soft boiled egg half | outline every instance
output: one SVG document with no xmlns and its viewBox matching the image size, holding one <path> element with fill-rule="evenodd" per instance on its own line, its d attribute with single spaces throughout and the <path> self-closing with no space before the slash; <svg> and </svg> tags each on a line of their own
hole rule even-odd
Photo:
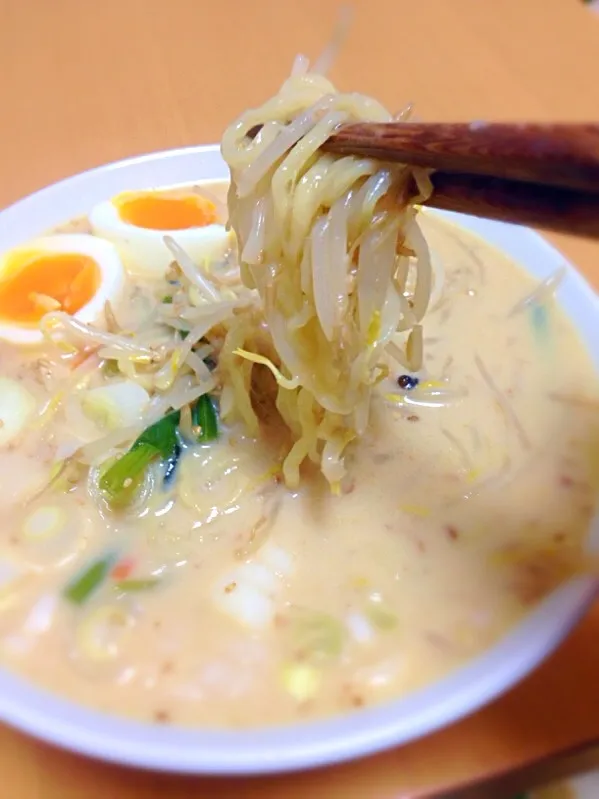
<svg viewBox="0 0 599 799">
<path fill-rule="evenodd" d="M 44 339 L 39 324 L 44 315 L 53 311 L 64 311 L 86 324 L 96 321 L 103 315 L 106 302 L 118 300 L 124 285 L 124 269 L 116 248 L 111 243 L 86 234 L 57 234 L 36 239 L 9 251 L 0 257 L 0 338 L 18 344 L 38 344 Z"/>
<path fill-rule="evenodd" d="M 136 191 L 125 192 L 95 206 L 89 216 L 94 233 L 114 243 L 123 259 L 126 270 L 141 277 L 156 278 L 164 276 L 174 258 L 164 241 L 165 236 L 171 236 L 196 264 L 222 259 L 232 243 L 232 236 L 218 220 L 217 209 L 214 201 L 201 195 L 201 190 L 182 189 L 178 190 L 164 190 Z"/>
</svg>

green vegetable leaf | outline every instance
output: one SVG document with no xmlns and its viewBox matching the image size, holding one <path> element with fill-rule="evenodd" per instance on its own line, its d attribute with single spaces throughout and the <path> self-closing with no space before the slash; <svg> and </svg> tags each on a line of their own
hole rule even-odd
<svg viewBox="0 0 599 799">
<path fill-rule="evenodd" d="M 177 428 L 181 413 L 177 411 L 167 415 L 157 422 L 146 429 L 137 439 L 127 453 L 117 460 L 113 462 L 100 478 L 99 485 L 113 507 L 123 507 L 129 504 L 135 496 L 140 486 L 147 468 L 153 461 L 159 458 L 166 460 L 172 457 L 178 446 Z"/>
<path fill-rule="evenodd" d="M 119 506 L 123 507 L 129 504 L 135 496 L 143 480 L 146 469 L 152 461 L 160 457 L 160 452 L 154 445 L 141 443 L 136 445 L 121 457 L 113 462 L 100 478 L 99 485 L 110 503 L 115 507 Z"/>
<path fill-rule="evenodd" d="M 161 457 L 165 459 L 170 457 L 175 450 L 178 443 L 177 432 L 180 416 L 180 412 L 176 411 L 168 414 L 157 422 L 146 429 L 138 438 L 134 443 L 131 449 L 134 450 L 142 445 L 151 445 L 158 451 Z"/>
<path fill-rule="evenodd" d="M 79 605 L 83 604 L 100 586 L 106 579 L 110 570 L 115 562 L 117 558 L 116 554 L 112 553 L 94 561 L 79 575 L 72 580 L 64 589 L 63 594 L 66 598 L 74 604 Z"/>
<path fill-rule="evenodd" d="M 197 401 L 192 409 L 192 424 L 195 432 L 197 428 L 197 441 L 200 443 L 207 443 L 218 438 L 218 422 L 216 410 L 213 400 L 208 394 L 203 394 Z"/>
<path fill-rule="evenodd" d="M 115 582 L 114 589 L 120 592 L 134 592 L 148 590 L 157 586 L 160 581 L 155 578 L 140 578 L 136 579 L 129 579 Z"/>
</svg>

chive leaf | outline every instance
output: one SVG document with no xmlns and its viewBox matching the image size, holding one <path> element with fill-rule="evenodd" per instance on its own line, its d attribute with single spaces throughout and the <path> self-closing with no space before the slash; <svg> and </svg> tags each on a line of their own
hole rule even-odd
<svg viewBox="0 0 599 799">
<path fill-rule="evenodd" d="M 100 586 L 106 579 L 117 557 L 113 552 L 94 561 L 82 572 L 67 584 L 62 594 L 74 604 L 79 605 L 83 604 Z"/>
<path fill-rule="evenodd" d="M 197 441 L 200 443 L 207 443 L 218 438 L 218 422 L 216 410 L 213 400 L 207 393 L 198 398 L 192 409 L 192 424 L 194 429 L 197 429 Z"/>
</svg>

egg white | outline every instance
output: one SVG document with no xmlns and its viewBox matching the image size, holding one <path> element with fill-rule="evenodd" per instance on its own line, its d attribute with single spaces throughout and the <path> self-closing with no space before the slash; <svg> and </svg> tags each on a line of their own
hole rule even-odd
<svg viewBox="0 0 599 799">
<path fill-rule="evenodd" d="M 34 252 L 42 254 L 78 254 L 89 257 L 97 264 L 100 274 L 100 283 L 94 296 L 72 316 L 83 323 L 94 323 L 103 317 L 105 304 L 108 300 L 114 303 L 120 296 L 124 287 L 125 273 L 123 265 L 116 248 L 109 242 L 88 234 L 56 234 L 32 240 L 5 253 L 0 259 L 0 281 L 10 262 L 19 251 Z M 38 328 L 3 319 L 0 323 L 0 339 L 23 345 L 35 345 L 43 342 L 43 334 Z"/>
<path fill-rule="evenodd" d="M 89 220 L 95 235 L 103 237 L 115 245 L 128 272 L 134 275 L 147 278 L 158 278 L 163 277 L 174 259 L 172 254 L 164 242 L 164 236 L 170 236 L 183 248 L 194 262 L 199 264 L 206 260 L 211 261 L 222 259 L 232 244 L 234 234 L 227 231 L 223 225 L 217 224 L 173 230 L 164 230 L 141 228 L 122 220 L 118 209 L 110 199 L 96 205 L 89 215 Z"/>
</svg>

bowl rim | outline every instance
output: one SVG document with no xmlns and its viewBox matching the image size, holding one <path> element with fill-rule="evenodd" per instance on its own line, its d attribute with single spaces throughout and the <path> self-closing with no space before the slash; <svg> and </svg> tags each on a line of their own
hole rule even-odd
<svg viewBox="0 0 599 799">
<path fill-rule="evenodd" d="M 94 758 L 135 767 L 179 773 L 229 775 L 274 773 L 333 764 L 373 753 L 412 741 L 472 713 L 520 681 L 556 648 L 588 608 L 599 588 L 599 579 L 583 575 L 559 587 L 495 645 L 444 678 L 406 697 L 334 718 L 255 730 L 227 731 L 146 724 L 92 710 L 39 687 L 0 667 L 0 720 L 43 741 Z M 204 145 L 150 153 L 96 167 L 40 189 L 0 212 L 0 249 L 5 250 L 69 218 L 88 212 L 93 204 L 121 191 L 229 178 L 218 145 Z M 560 301 L 584 339 L 599 370 L 599 338 L 596 334 L 599 315 L 599 299 L 586 281 L 562 255 L 532 230 L 448 212 L 428 212 L 456 222 L 508 253 L 529 272 L 542 277 L 564 264 L 568 272 L 559 290 Z M 592 547 L 599 547 L 599 516 L 591 524 L 590 539 Z"/>
</svg>

